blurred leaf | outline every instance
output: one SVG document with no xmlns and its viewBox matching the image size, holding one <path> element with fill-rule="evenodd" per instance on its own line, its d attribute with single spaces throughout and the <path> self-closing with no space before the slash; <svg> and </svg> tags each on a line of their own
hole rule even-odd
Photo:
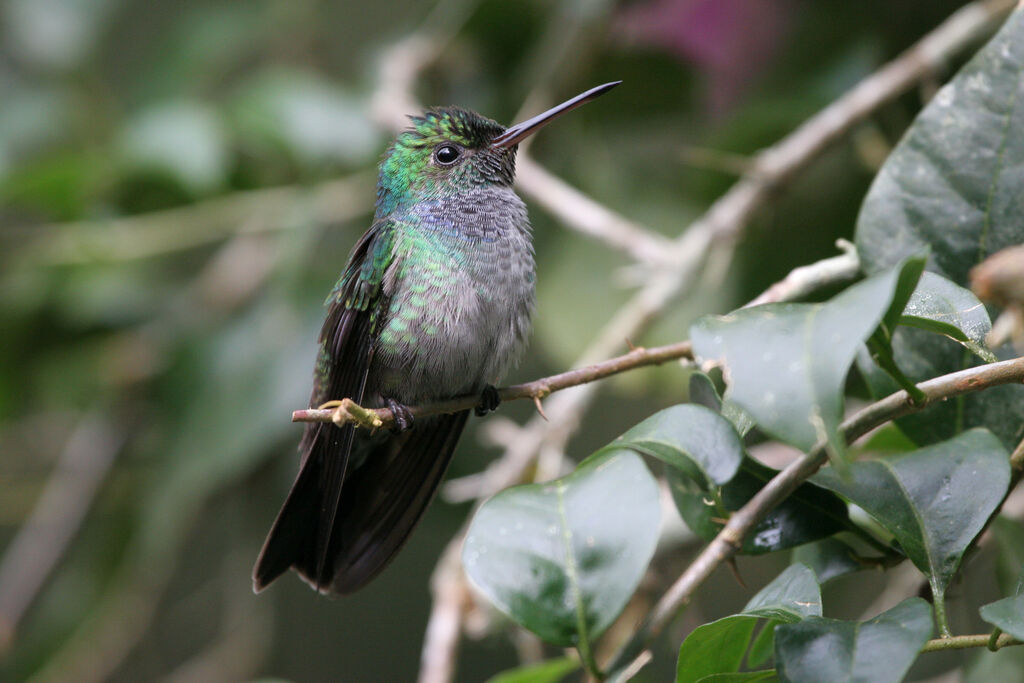
<svg viewBox="0 0 1024 683">
<path fill-rule="evenodd" d="M 177 101 L 164 103 L 144 110 L 126 124 L 121 132 L 118 147 L 123 165 L 132 170 L 165 174 L 194 194 L 208 193 L 223 186 L 228 169 L 228 152 L 224 129 L 217 114 L 210 106 L 195 101 Z"/>
<path fill-rule="evenodd" d="M 26 85 L 5 83 L 0 78 L 0 91 L 4 104 L 0 109 L 0 180 L 9 171 L 14 170 L 14 162 L 22 156 L 43 146 L 63 139 L 70 132 L 72 113 L 72 100 L 66 93 L 55 87 L 36 84 Z"/>
<path fill-rule="evenodd" d="M 1004 647 L 993 653 L 983 648 L 979 648 L 977 653 L 972 656 L 965 668 L 963 682 L 968 683 L 987 683 L 1024 680 L 1024 647 Z"/>
<path fill-rule="evenodd" d="M 1016 11 L 997 35 L 930 101 L 887 160 L 864 201 L 857 225 L 856 240 L 864 270 L 878 274 L 910 255 L 929 249 L 929 269 L 959 284 L 966 283 L 968 270 L 989 254 L 1024 241 L 1024 199 L 1019 190 L 1019 178 L 1024 169 L 1024 109 L 1017 105 L 1024 90 L 1024 12 Z"/>
<path fill-rule="evenodd" d="M 517 486 L 498 493 L 479 508 L 469 527 L 462 557 L 467 576 L 498 609 L 548 642 L 568 647 L 596 638 L 617 617 L 641 579 L 657 543 L 660 521 L 657 485 L 638 455 L 625 451 L 597 453 L 580 464 L 574 473 L 549 483 Z"/>
<path fill-rule="evenodd" d="M 772 509 L 744 539 L 740 552 L 746 554 L 758 554 L 790 548 L 823 538 L 850 528 L 846 504 L 834 494 L 810 482 L 804 482 L 781 503 Z M 675 503 L 688 527 L 702 539 L 711 540 L 718 534 L 730 513 L 738 510 L 756 494 L 778 472 L 747 456 L 743 461 L 736 475 L 719 490 L 710 492 L 698 482 L 675 469 L 666 469 L 666 477 Z"/>
<path fill-rule="evenodd" d="M 9 43 L 21 59 L 40 67 L 52 69 L 69 69 L 79 65 L 94 48 L 107 19 L 118 4 L 118 0 L 8 0 L 0 6 L 4 21 L 0 22 Z"/>
<path fill-rule="evenodd" d="M 724 362 L 730 380 L 727 396 L 749 412 L 762 428 L 781 440 L 808 452 L 819 442 L 826 442 L 832 455 L 844 452 L 845 446 L 837 431 L 842 414 L 842 393 L 847 373 L 858 347 L 871 335 L 890 308 L 897 285 L 904 270 L 919 267 L 919 261 L 911 258 L 900 266 L 850 287 L 825 304 L 769 304 L 739 310 L 725 316 L 708 316 L 695 323 L 691 329 L 695 352 L 700 359 Z"/>
<path fill-rule="evenodd" d="M 999 628 L 1005 632 L 1020 640 L 1024 640 L 1024 594 L 1019 594 L 1015 596 L 1005 598 L 985 605 L 980 608 L 980 616 L 987 622 Z"/>
<path fill-rule="evenodd" d="M 798 621 L 807 616 L 821 615 L 821 598 L 819 588 L 812 571 L 804 565 L 793 564 L 751 599 L 741 614 L 734 615 L 697 627 L 684 641 L 680 649 L 677 664 L 677 683 L 694 683 L 714 674 L 738 672 L 751 641 L 759 617 L 768 619 L 765 629 L 773 629 L 775 624 Z"/>
<path fill-rule="evenodd" d="M 768 683 L 772 681 L 778 681 L 778 677 L 774 669 L 768 670 L 744 672 L 718 673 L 703 677 L 697 683 Z"/>
<path fill-rule="evenodd" d="M 897 539 L 906 555 L 928 578 L 936 601 L 941 602 L 949 583 L 959 566 L 963 554 L 998 505 L 1009 483 L 1008 454 L 996 438 L 987 430 L 975 429 L 963 433 L 951 440 L 910 453 L 876 461 L 853 462 L 845 476 L 828 469 L 819 472 L 812 480 L 835 491 L 868 512 Z"/>
<path fill-rule="evenodd" d="M 923 599 L 911 598 L 873 619 L 863 622 L 852 622 L 812 617 L 798 623 L 780 625 L 775 631 L 777 670 L 783 682 L 826 681 L 833 683 L 861 681 L 884 683 L 901 681 L 922 647 L 931 635 L 933 627 L 930 607 Z"/>
<path fill-rule="evenodd" d="M 580 668 L 581 664 L 577 657 L 562 657 L 516 668 L 502 672 L 488 679 L 486 683 L 556 683 Z"/>
<path fill-rule="evenodd" d="M 239 133 L 246 142 L 256 145 L 280 146 L 301 163 L 313 166 L 325 163 L 357 164 L 369 161 L 380 150 L 380 134 L 368 118 L 368 103 L 353 96 L 313 71 L 270 70 L 262 73 L 242 88 L 235 98 L 232 106 Z"/>
<path fill-rule="evenodd" d="M 140 98 L 146 101 L 166 99 L 189 93 L 203 93 L 220 86 L 231 68 L 245 62 L 278 25 L 273 24 L 265 3 L 235 4 L 219 1 L 179 6 L 173 17 L 173 24 L 160 34 L 148 53 L 152 63 L 142 65 L 135 73 Z"/>
<path fill-rule="evenodd" d="M 630 429 L 602 450 L 630 449 L 656 458 L 692 476 L 702 477 L 707 485 L 727 483 L 735 474 L 744 456 L 744 451 L 741 441 L 730 423 L 715 412 L 700 405 L 682 404 L 662 410 Z"/>
<path fill-rule="evenodd" d="M 107 160 L 91 153 L 71 153 L 58 154 L 23 163 L 12 169 L 8 175 L 0 181 L 0 199 L 8 204 L 37 211 L 46 218 L 52 220 L 69 220 L 79 218 L 85 213 L 94 197 L 113 176 L 111 165 Z"/>
<path fill-rule="evenodd" d="M 998 552 L 996 560 L 996 574 L 1000 590 L 1004 595 L 1019 592 L 1019 585 L 1021 568 L 1024 568 L 1024 526 L 1017 520 L 999 514 L 989 528 L 994 538 Z"/>
<path fill-rule="evenodd" d="M 918 445 L 911 441 L 895 423 L 889 422 L 873 431 L 865 438 L 854 445 L 852 449 L 854 453 L 873 454 L 888 454 L 909 452 L 917 449 Z"/>
<path fill-rule="evenodd" d="M 913 326 L 947 336 L 961 343 L 973 353 L 987 362 L 998 360 L 985 344 L 985 338 L 991 329 L 991 322 L 984 306 L 972 292 L 934 273 L 924 272 L 900 320 L 901 324 Z"/>
<path fill-rule="evenodd" d="M 792 558 L 794 562 L 800 562 L 810 567 L 815 574 L 819 583 L 823 584 L 833 578 L 864 569 L 863 565 L 856 559 L 852 548 L 835 538 L 829 538 L 803 545 L 794 549 Z"/>
<path fill-rule="evenodd" d="M 998 601 L 982 606 L 980 612 L 982 619 L 1020 640 L 1024 640 L 1024 566 L 1019 570 L 1013 591 L 1013 595 Z"/>
</svg>

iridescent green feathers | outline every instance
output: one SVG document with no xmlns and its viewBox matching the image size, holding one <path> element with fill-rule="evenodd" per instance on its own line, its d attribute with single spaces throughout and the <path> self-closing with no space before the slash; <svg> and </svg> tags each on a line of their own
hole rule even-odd
<svg viewBox="0 0 1024 683">
<path fill-rule="evenodd" d="M 377 191 L 377 217 L 381 218 L 408 206 L 413 202 L 466 190 L 482 183 L 493 182 L 510 185 L 514 175 L 514 150 L 499 150 L 490 148 L 490 142 L 504 131 L 504 127 L 492 120 L 470 111 L 455 107 L 429 109 L 421 116 L 410 117 L 411 126 L 399 135 L 387 151 L 381 165 Z M 471 156 L 460 163 L 448 168 L 434 163 L 434 152 L 446 143 L 454 145 Z"/>
</svg>

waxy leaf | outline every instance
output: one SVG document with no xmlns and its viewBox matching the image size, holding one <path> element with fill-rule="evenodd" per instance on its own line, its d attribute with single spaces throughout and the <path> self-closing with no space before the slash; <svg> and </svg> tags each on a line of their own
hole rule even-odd
<svg viewBox="0 0 1024 683">
<path fill-rule="evenodd" d="M 846 504 L 831 492 L 812 483 L 804 482 L 789 496 L 766 515 L 744 539 L 740 551 L 744 554 L 758 554 L 791 548 L 830 536 L 840 531 L 854 529 L 850 524 Z M 698 481 L 675 469 L 666 469 L 666 477 L 676 506 L 688 527 L 701 538 L 710 540 L 718 534 L 730 514 L 743 506 L 778 472 L 749 457 L 744 457 L 737 474 L 726 484 L 719 488 L 706 488 Z"/>
<path fill-rule="evenodd" d="M 712 674 L 737 672 L 742 664 L 759 617 L 746 615 L 732 615 L 698 627 L 690 633 L 681 645 L 677 662 L 677 683 L 694 683 Z"/>
<path fill-rule="evenodd" d="M 744 608 L 743 613 L 766 617 L 787 622 L 797 621 L 809 616 L 822 616 L 822 602 L 819 584 L 814 572 L 807 566 L 801 563 L 794 563 L 784 571 L 750 600 Z"/>
<path fill-rule="evenodd" d="M 676 468 L 691 474 L 698 474 L 707 486 L 726 483 L 733 478 L 744 456 L 742 442 L 730 422 L 712 410 L 701 405 L 683 404 L 662 410 L 633 427 L 603 450 L 629 449 L 655 457 Z"/>
<path fill-rule="evenodd" d="M 680 649 L 677 665 L 677 683 L 694 683 L 705 680 L 712 675 L 738 672 L 750 644 L 759 618 L 769 619 L 764 628 L 769 631 L 777 624 L 795 622 L 809 616 L 821 614 L 821 600 L 820 591 L 812 571 L 804 565 L 793 564 L 751 599 L 741 614 L 733 615 L 698 627 L 685 639 Z"/>
<path fill-rule="evenodd" d="M 858 348 L 876 329 L 893 304 L 896 290 L 905 269 L 918 270 L 921 264 L 916 258 L 901 265 L 850 287 L 826 303 L 814 304 L 770 304 L 743 309 L 724 316 L 705 316 L 690 328 L 696 354 L 701 360 L 724 362 L 729 384 L 727 396 L 752 416 L 760 427 L 780 440 L 807 451 L 824 441 L 832 454 L 844 453 L 845 445 L 836 431 L 842 416 L 842 395 L 846 376 Z"/>
<path fill-rule="evenodd" d="M 999 249 L 1024 242 L 1024 195 L 1020 191 L 1020 179 L 1024 169 L 1024 75 L 1024 12 L 1018 11 L 1009 17 L 1002 29 L 924 108 L 899 144 L 889 156 L 873 183 L 858 217 L 856 241 L 864 270 L 875 274 L 926 248 L 930 253 L 928 269 L 964 285 L 970 268 Z"/>
<path fill-rule="evenodd" d="M 463 562 L 468 578 L 502 612 L 546 641 L 561 646 L 574 646 L 597 637 L 619 614 L 640 581 L 656 546 L 661 522 L 657 484 L 638 455 L 624 450 L 596 454 L 579 465 L 574 473 L 549 483 L 517 486 L 498 493 L 482 505 L 471 522 L 463 550 Z"/>
<path fill-rule="evenodd" d="M 975 429 L 967 431 L 948 441 L 884 460 L 855 462 L 850 465 L 849 472 L 842 474 L 826 469 L 814 476 L 812 480 L 833 490 L 865 510 L 893 535 L 912 562 L 928 577 L 937 605 L 941 605 L 946 588 L 959 566 L 963 553 L 999 504 L 1009 484 L 1008 453 L 994 436 L 986 430 Z"/>
<path fill-rule="evenodd" d="M 991 329 L 991 322 L 985 307 L 972 292 L 934 273 L 924 272 L 903 312 L 900 323 L 945 335 L 953 339 L 987 362 L 994 362 L 998 358 L 986 347 L 985 338 Z"/>
<path fill-rule="evenodd" d="M 921 598 L 911 598 L 873 619 L 863 622 L 854 622 L 812 617 L 798 623 L 780 625 L 775 630 L 776 665 L 781 680 L 802 683 L 807 681 L 893 683 L 901 681 L 932 632 L 931 608 Z"/>
<path fill-rule="evenodd" d="M 967 282 L 969 270 L 990 255 L 1008 246 L 1024 243 L 1024 195 L 1019 188 L 1024 169 L 1024 39 L 1024 11 L 1015 11 L 999 32 L 925 107 L 879 172 L 865 200 L 857 223 L 856 240 L 864 271 L 880 273 L 907 256 L 929 249 L 928 269 L 963 287 Z M 1008 448 L 1017 441 L 1024 421 L 1024 386 L 1007 385 L 952 399 L 898 420 L 899 426 L 920 445 L 948 438 L 966 427 L 985 426 L 998 436 Z M 946 340 L 901 327 L 892 339 L 895 363 L 914 383 L 968 367 L 973 360 Z M 873 395 L 880 398 L 895 389 L 886 376 L 858 360 Z"/>
<path fill-rule="evenodd" d="M 741 437 L 746 435 L 755 425 L 754 420 L 731 400 L 723 401 L 711 379 L 705 374 L 701 372 L 695 372 L 690 376 L 689 389 L 689 399 L 691 403 L 705 406 L 720 414 L 730 422 Z"/>
</svg>

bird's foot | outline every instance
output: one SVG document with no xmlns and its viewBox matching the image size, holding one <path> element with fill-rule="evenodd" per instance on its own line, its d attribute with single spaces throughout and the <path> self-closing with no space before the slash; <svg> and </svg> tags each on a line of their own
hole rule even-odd
<svg viewBox="0 0 1024 683">
<path fill-rule="evenodd" d="M 387 406 L 390 410 L 394 421 L 393 432 L 398 433 L 404 432 L 412 427 L 414 422 L 414 417 L 410 411 L 409 407 L 391 398 L 385 398 L 384 400 Z"/>
<path fill-rule="evenodd" d="M 473 409 L 476 416 L 481 417 L 495 410 L 501 404 L 501 399 L 497 389 L 492 384 L 487 384 L 481 392 L 480 403 Z"/>
</svg>

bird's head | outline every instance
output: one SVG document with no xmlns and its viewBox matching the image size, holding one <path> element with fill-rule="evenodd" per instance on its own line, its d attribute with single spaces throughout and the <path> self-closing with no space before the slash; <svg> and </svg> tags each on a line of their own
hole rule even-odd
<svg viewBox="0 0 1024 683">
<path fill-rule="evenodd" d="M 411 126 L 400 134 L 386 152 L 380 170 L 377 197 L 377 216 L 386 215 L 409 203 L 458 194 L 483 185 L 512 185 L 515 172 L 515 157 L 518 143 L 557 117 L 603 94 L 621 82 L 615 81 L 589 90 L 533 118 L 507 128 L 488 118 L 466 109 L 451 107 L 429 109 L 420 116 L 411 117 Z"/>
</svg>

